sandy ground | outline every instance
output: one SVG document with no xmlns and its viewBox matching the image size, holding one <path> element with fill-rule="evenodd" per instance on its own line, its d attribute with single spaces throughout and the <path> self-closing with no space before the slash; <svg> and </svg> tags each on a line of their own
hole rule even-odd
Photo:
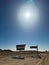
<svg viewBox="0 0 49 65">
<path fill-rule="evenodd" d="M 38 61 L 39 63 L 41 59 L 39 58 L 27 57 L 26 57 L 23 59 L 18 59 L 14 57 L 16 56 L 9 56 L 11 55 L 7 56 L 9 55 L 2 56 L 1 54 L 0 59 L 0 65 L 37 65 Z M 43 65 L 49 65 L 49 54 L 47 54 L 47 56 L 45 60 L 45 64 Z"/>
<path fill-rule="evenodd" d="M 45 65 L 49 65 L 49 54 L 48 52 L 45 60 Z"/>
<path fill-rule="evenodd" d="M 19 59 L 14 58 L 10 56 L 9 57 L 7 56 L 5 57 L 0 57 L 0 65 L 35 65 L 41 60 L 36 58 L 31 58 Z"/>
</svg>

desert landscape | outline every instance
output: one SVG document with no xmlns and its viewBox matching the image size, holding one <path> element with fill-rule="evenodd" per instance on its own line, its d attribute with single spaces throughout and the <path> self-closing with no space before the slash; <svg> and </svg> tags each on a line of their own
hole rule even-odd
<svg viewBox="0 0 49 65">
<path fill-rule="evenodd" d="M 0 65 L 49 65 L 49 14 L 48 16 L 49 12 L 49 0 L 0 0 Z"/>
<path fill-rule="evenodd" d="M 0 65 L 49 65 L 49 52 L 41 52 L 37 53 L 39 54 L 39 56 L 38 58 L 35 51 L 33 54 L 33 51 L 24 51 L 21 52 L 21 56 L 24 57 L 23 59 L 19 58 L 16 57 L 20 55 L 20 51 L 11 51 L 7 50 L 9 51 L 5 50 L 7 51 L 3 50 L 5 51 L 0 51 Z M 25 54 L 23 53 L 25 52 Z"/>
</svg>

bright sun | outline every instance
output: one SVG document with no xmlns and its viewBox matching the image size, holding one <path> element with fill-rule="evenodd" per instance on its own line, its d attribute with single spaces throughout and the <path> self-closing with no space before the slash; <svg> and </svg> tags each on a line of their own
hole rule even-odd
<svg viewBox="0 0 49 65">
<path fill-rule="evenodd" d="M 18 8 L 17 16 L 19 27 L 23 28 L 24 29 L 28 29 L 35 28 L 38 23 L 39 17 L 39 13 L 38 8 L 34 5 L 22 4 L 24 5 L 20 6 L 19 10 Z"/>
<path fill-rule="evenodd" d="M 30 12 L 26 12 L 25 14 L 26 18 L 30 18 L 31 14 Z"/>
</svg>

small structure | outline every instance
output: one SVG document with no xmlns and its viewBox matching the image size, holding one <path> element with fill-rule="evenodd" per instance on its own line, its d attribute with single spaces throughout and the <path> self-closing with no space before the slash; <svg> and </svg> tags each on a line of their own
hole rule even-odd
<svg viewBox="0 0 49 65">
<path fill-rule="evenodd" d="M 16 45 L 16 50 L 19 50 L 19 58 L 23 58 L 25 57 L 22 57 L 21 53 L 22 54 L 21 52 L 24 50 L 25 50 L 25 44 L 19 44 L 21 45 Z M 25 55 L 25 51 L 24 52 Z"/>
<path fill-rule="evenodd" d="M 31 49 L 36 49 L 37 53 L 37 57 L 38 55 L 38 46 L 30 46 Z"/>
</svg>

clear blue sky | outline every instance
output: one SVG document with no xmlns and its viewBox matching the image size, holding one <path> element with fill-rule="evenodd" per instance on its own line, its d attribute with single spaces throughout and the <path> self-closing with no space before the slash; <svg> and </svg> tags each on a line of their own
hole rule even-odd
<svg viewBox="0 0 49 65">
<path fill-rule="evenodd" d="M 33 3 L 34 1 L 35 5 L 37 5 L 40 11 L 41 17 L 40 21 L 41 23 L 37 28 L 35 31 L 31 30 L 29 31 L 31 32 L 26 32 L 19 28 L 18 24 L 16 23 L 18 22 L 17 19 L 16 14 L 18 13 L 16 13 L 18 9 L 18 7 L 22 4 L 27 2 L 29 0 L 0 0 L 0 48 L 3 49 L 9 49 L 16 50 L 16 44 L 25 43 L 26 45 L 26 49 L 29 49 L 29 46 L 32 45 L 38 45 L 39 46 L 39 50 L 49 50 L 49 0 L 32 0 Z"/>
</svg>

